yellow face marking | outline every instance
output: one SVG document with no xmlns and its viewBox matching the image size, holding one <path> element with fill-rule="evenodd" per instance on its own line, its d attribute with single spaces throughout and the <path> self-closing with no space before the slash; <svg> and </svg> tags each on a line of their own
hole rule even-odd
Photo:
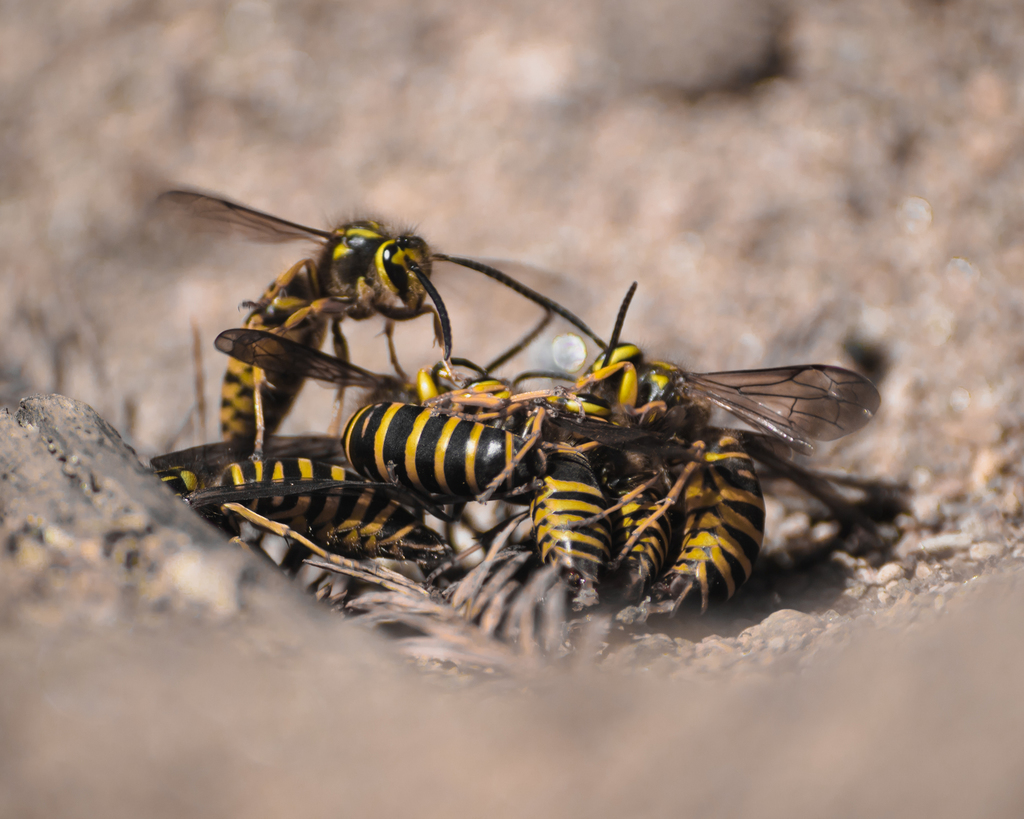
<svg viewBox="0 0 1024 819">
<path fill-rule="evenodd" d="M 474 424 L 467 442 L 464 464 L 467 482 L 471 491 L 474 496 L 481 493 L 476 475 L 476 455 L 480 439 L 483 431 L 486 428 L 480 424 Z"/>
<path fill-rule="evenodd" d="M 441 489 L 443 494 L 452 494 L 450 488 L 447 483 L 444 472 L 444 460 L 448 445 L 455 430 L 459 423 L 459 419 L 452 417 L 447 421 L 442 429 L 438 442 L 435 448 L 434 463 L 434 476 Z"/>
<path fill-rule="evenodd" d="M 404 405 L 397 403 L 393 403 L 387 409 L 381 419 L 376 431 L 374 439 L 374 447 L 375 463 L 380 480 L 388 480 L 388 472 L 384 457 L 384 445 L 386 434 L 391 422 L 394 417 Z"/>
<path fill-rule="evenodd" d="M 384 242 L 378 248 L 375 255 L 375 265 L 378 273 L 378 277 L 391 293 L 398 294 L 398 289 L 386 272 L 384 257 L 386 250 L 390 250 L 395 243 L 393 242 Z M 404 267 L 404 251 L 397 251 L 392 253 L 391 262 Z"/>
<path fill-rule="evenodd" d="M 431 417 L 429 410 L 422 410 L 416 418 L 405 447 L 405 468 L 410 481 L 415 487 L 421 487 L 421 483 L 416 465 L 416 454 L 423 430 Z"/>
</svg>

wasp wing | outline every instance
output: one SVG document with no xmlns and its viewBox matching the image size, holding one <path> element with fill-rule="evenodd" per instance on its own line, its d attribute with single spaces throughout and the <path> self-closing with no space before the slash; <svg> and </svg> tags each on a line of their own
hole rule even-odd
<svg viewBox="0 0 1024 819">
<path fill-rule="evenodd" d="M 868 379 L 844 368 L 824 365 L 804 365 L 757 370 L 748 370 L 686 375 L 687 390 L 702 394 L 717 405 L 755 427 L 780 439 L 799 452 L 809 454 L 814 450 L 810 440 L 828 441 L 842 437 L 863 427 L 873 416 L 880 404 L 880 395 Z"/>
<path fill-rule="evenodd" d="M 197 473 L 202 478 L 217 478 L 228 465 L 249 457 L 254 451 L 253 441 L 224 441 L 202 445 L 154 456 L 150 462 L 151 469 L 157 472 L 175 468 L 185 468 Z M 303 435 L 299 436 L 277 436 L 269 438 L 264 447 L 264 457 L 268 460 L 299 457 L 322 461 L 330 461 L 338 458 L 343 450 L 338 437 L 322 435 Z"/>
<path fill-rule="evenodd" d="M 603 420 L 571 415 L 548 414 L 544 423 L 550 423 L 575 436 L 591 440 L 613 449 L 646 455 L 663 460 L 680 461 L 695 460 L 696 456 L 692 447 L 683 445 L 669 435 L 654 429 L 637 426 L 630 426 L 615 424 Z"/>
<path fill-rule="evenodd" d="M 394 484 L 379 482 L 366 482 L 353 475 L 353 480 L 302 478 L 290 480 L 252 482 L 240 484 L 229 484 L 198 489 L 185 497 L 186 502 L 195 509 L 200 509 L 232 502 L 244 503 L 248 501 L 264 498 L 290 497 L 298 495 L 358 495 L 368 490 L 379 493 L 408 507 L 420 508 L 442 521 L 450 522 L 454 519 L 442 507 L 423 495 Z"/>
<path fill-rule="evenodd" d="M 389 376 L 373 373 L 341 359 L 268 331 L 252 329 L 238 328 L 222 332 L 215 340 L 215 348 L 247 364 L 270 372 L 309 378 L 333 384 L 371 389 L 389 385 L 395 380 Z"/>
<path fill-rule="evenodd" d="M 266 243 L 280 243 L 299 240 L 325 241 L 334 237 L 331 232 L 298 224 L 228 200 L 196 191 L 173 190 L 162 193 L 157 199 L 157 205 L 173 207 L 192 218 L 229 233 L 240 235 L 251 240 Z"/>
<path fill-rule="evenodd" d="M 155 456 L 150 461 L 150 467 L 155 473 L 178 468 L 191 470 L 202 477 L 217 476 L 229 464 L 242 460 L 252 454 L 253 448 L 252 442 L 244 441 L 222 441 L 174 451 Z"/>
<path fill-rule="evenodd" d="M 267 482 L 263 481 L 238 484 L 219 485 L 196 490 L 184 498 L 189 505 L 197 509 L 221 505 L 231 502 L 243 503 L 252 500 L 270 497 L 289 497 L 297 495 L 328 494 L 344 494 L 364 491 L 368 484 L 357 479 L 352 481 L 342 481 L 327 479 L 300 478 L 300 479 Z"/>
</svg>

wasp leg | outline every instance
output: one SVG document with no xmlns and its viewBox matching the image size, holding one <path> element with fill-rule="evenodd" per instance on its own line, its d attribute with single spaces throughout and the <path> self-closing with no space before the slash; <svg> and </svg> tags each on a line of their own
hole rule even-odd
<svg viewBox="0 0 1024 819">
<path fill-rule="evenodd" d="M 338 387 L 332 407 L 332 417 L 326 433 L 332 437 L 337 437 L 340 433 L 342 419 L 343 403 L 346 385 L 342 384 Z M 331 322 L 331 330 L 335 357 L 341 360 L 349 362 L 349 353 L 347 341 L 341 331 L 340 320 L 336 319 Z"/>
<path fill-rule="evenodd" d="M 699 478 L 687 486 L 682 506 L 687 521 L 680 531 L 678 557 L 659 585 L 668 587 L 668 597 L 676 597 L 691 583 L 700 584 L 702 611 L 706 611 L 711 595 L 727 599 L 749 578 L 763 539 L 764 527 L 764 504 L 759 482 L 750 456 L 737 439 L 726 429 L 708 448 Z"/>
<path fill-rule="evenodd" d="M 573 392 L 578 392 L 589 386 L 603 382 L 618 373 L 622 372 L 622 379 L 619 389 L 618 404 L 630 411 L 635 408 L 639 392 L 639 380 L 635 366 L 630 361 L 623 361 L 611 365 L 605 366 L 577 381 L 573 388 Z"/>
<path fill-rule="evenodd" d="M 410 381 L 409 377 L 402 367 L 400 363 L 394 341 L 395 320 L 387 319 L 385 323 L 384 332 L 387 342 L 390 362 L 396 374 L 401 381 L 408 384 Z"/>
<path fill-rule="evenodd" d="M 621 497 L 619 501 L 596 515 L 568 523 L 565 528 L 573 529 L 591 525 L 612 515 L 630 503 L 661 479 L 661 474 L 655 474 L 654 476 Z M 587 444 L 574 448 L 578 451 L 585 452 L 592 448 Z M 621 555 L 611 564 L 610 568 L 615 568 Z"/>
<path fill-rule="evenodd" d="M 240 504 L 231 502 L 225 504 L 221 507 L 223 511 L 234 513 L 262 531 L 273 534 L 303 546 L 321 559 L 304 561 L 315 567 L 345 574 L 374 583 L 392 591 L 412 592 L 429 597 L 429 592 L 418 584 L 397 573 L 380 566 L 362 563 L 331 553 L 285 524 L 271 520 L 255 512 Z"/>
<path fill-rule="evenodd" d="M 544 416 L 544 409 L 540 407 L 533 419 L 531 432 L 526 436 L 524 445 L 509 461 L 501 473 L 493 479 L 489 485 L 478 499 L 481 502 L 487 502 L 505 481 L 511 481 L 516 469 L 526 456 L 540 441 Z"/>
<path fill-rule="evenodd" d="M 675 505 L 698 465 L 698 461 L 692 461 L 686 465 L 670 491 L 664 499 L 656 502 L 657 510 L 645 519 L 634 531 L 624 545 L 621 553 L 612 564 L 612 569 L 616 568 L 637 543 L 647 529 L 653 525 L 659 520 Z"/>
</svg>

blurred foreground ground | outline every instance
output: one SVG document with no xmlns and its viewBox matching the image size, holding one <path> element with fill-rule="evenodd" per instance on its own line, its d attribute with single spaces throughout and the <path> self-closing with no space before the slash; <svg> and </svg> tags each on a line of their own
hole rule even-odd
<svg viewBox="0 0 1024 819">
<path fill-rule="evenodd" d="M 915 495 L 890 553 L 804 564 L 787 557 L 831 534 L 780 500 L 770 507 L 764 568 L 734 602 L 699 620 L 655 624 L 640 642 L 624 637 L 602 663 L 485 682 L 409 668 L 391 643 L 338 622 L 270 579 L 242 603 L 221 599 L 216 571 L 192 577 L 184 605 L 159 610 L 101 558 L 87 533 L 59 529 L 61 510 L 9 504 L 2 510 L 7 544 L 40 532 L 40 548 L 0 562 L 0 815 L 38 815 L 428 815 L 1019 815 L 1021 808 L 1021 653 L 1022 395 L 1024 355 L 1024 9 L 1017 2 L 842 2 L 610 3 L 307 2 L 4 4 L 0 37 L 0 240 L 4 289 L 0 357 L 4 404 L 37 392 L 59 392 L 89 403 L 144 456 L 195 442 L 178 434 L 194 400 L 190 322 L 200 329 L 210 406 L 222 367 L 209 342 L 301 250 L 257 247 L 184 233 L 148 214 L 152 196 L 170 185 L 196 185 L 313 226 L 367 211 L 414 225 L 442 252 L 519 261 L 559 275 L 523 274 L 605 333 L 629 281 L 641 281 L 626 334 L 654 352 L 700 371 L 816 361 L 866 367 L 883 394 L 882 410 L 865 432 L 822 450 L 821 464 L 912 484 Z M 485 359 L 533 316 L 506 293 L 465 273 L 442 271 L 436 280 L 453 314 L 457 349 Z M 428 328 L 417 323 L 398 335 L 407 369 L 432 360 Z M 330 395 L 310 388 L 289 430 L 322 430 Z M 352 332 L 356 362 L 384 369 L 385 352 L 372 322 Z"/>
</svg>

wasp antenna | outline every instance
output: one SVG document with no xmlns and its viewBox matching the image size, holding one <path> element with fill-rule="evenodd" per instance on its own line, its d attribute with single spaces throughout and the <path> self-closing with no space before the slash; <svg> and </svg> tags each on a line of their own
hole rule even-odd
<svg viewBox="0 0 1024 819">
<path fill-rule="evenodd" d="M 624 320 L 629 307 L 638 285 L 637 281 L 634 281 L 629 289 L 622 302 L 619 309 L 611 338 L 606 349 L 602 367 L 607 367 L 609 363 L 612 352 L 618 345 Z"/>
<path fill-rule="evenodd" d="M 441 326 L 443 350 L 443 358 L 447 362 L 451 359 L 452 342 L 450 322 L 447 310 L 440 295 L 430 280 L 417 265 L 412 269 L 433 303 Z"/>
<path fill-rule="evenodd" d="M 433 259 L 440 261 L 447 261 L 481 273 L 499 282 L 528 299 L 560 316 L 568 321 L 590 338 L 602 349 L 606 347 L 605 343 L 578 317 L 566 308 L 530 288 L 504 273 L 484 263 L 463 257 L 450 256 L 445 254 L 434 254 Z"/>
<path fill-rule="evenodd" d="M 488 375 L 489 369 L 480 366 L 468 359 L 457 357 L 451 359 L 452 365 L 466 368 L 472 370 L 481 376 Z"/>
</svg>

